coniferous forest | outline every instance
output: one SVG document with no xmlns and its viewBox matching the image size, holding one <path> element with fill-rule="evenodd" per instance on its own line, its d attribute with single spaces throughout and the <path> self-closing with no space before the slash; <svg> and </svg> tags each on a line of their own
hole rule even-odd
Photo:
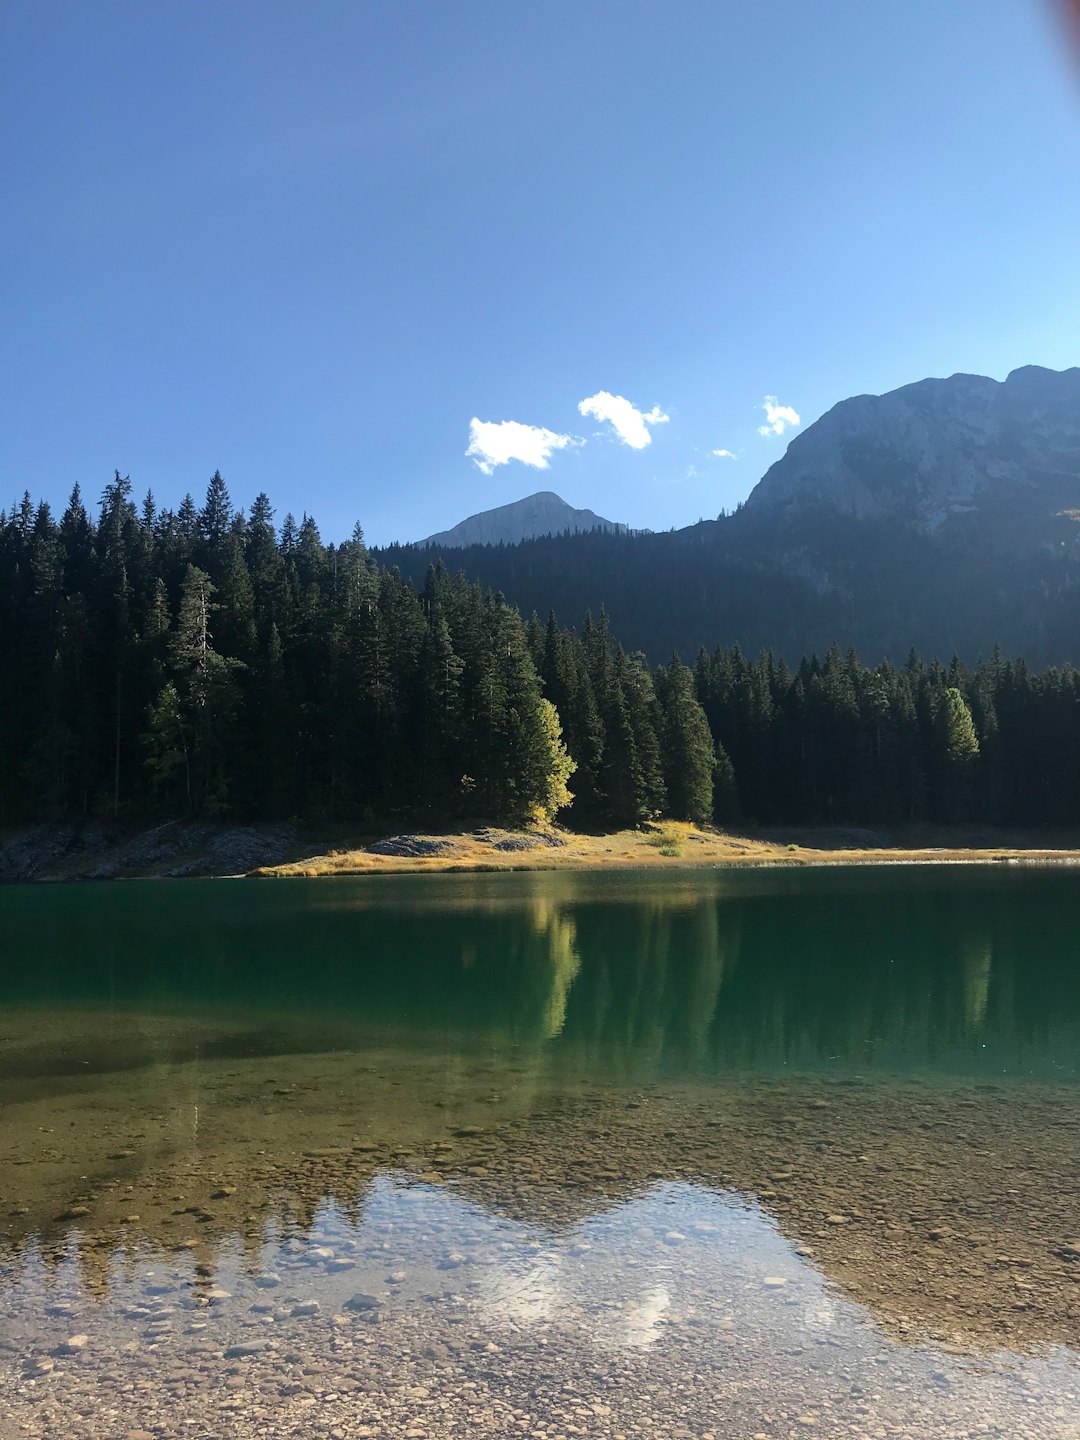
<svg viewBox="0 0 1080 1440">
<path fill-rule="evenodd" d="M 116 474 L 93 517 L 76 489 L 60 519 L 27 496 L 0 523 L 0 821 L 10 823 L 85 816 L 286 818 L 378 824 L 503 822 L 554 818 L 581 828 L 621 827 L 664 816 L 701 822 L 1070 824 L 1080 815 L 1080 673 L 1068 667 L 1037 673 L 996 653 L 972 667 L 918 658 L 869 666 L 835 648 L 792 667 L 766 650 L 752 660 L 734 646 L 652 668 L 620 646 L 602 613 L 570 628 L 522 616 L 500 596 L 434 565 L 419 586 L 373 559 L 358 527 L 344 544 L 325 544 L 313 519 L 276 521 L 266 495 L 238 513 L 217 473 L 200 508 L 188 497 L 175 512 L 134 502 L 130 481 Z"/>
</svg>

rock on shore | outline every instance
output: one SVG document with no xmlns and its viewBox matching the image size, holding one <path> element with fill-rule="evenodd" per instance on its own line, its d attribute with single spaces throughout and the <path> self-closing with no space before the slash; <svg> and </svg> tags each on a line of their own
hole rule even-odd
<svg viewBox="0 0 1080 1440">
<path fill-rule="evenodd" d="M 135 830 L 120 823 L 42 824 L 3 836 L 0 840 L 0 883 L 50 880 L 110 879 L 133 875 L 184 876 L 237 874 L 261 865 L 278 863 L 287 858 L 296 841 L 295 828 L 288 824 L 230 826 L 198 821 L 171 821 L 154 827 Z"/>
</svg>

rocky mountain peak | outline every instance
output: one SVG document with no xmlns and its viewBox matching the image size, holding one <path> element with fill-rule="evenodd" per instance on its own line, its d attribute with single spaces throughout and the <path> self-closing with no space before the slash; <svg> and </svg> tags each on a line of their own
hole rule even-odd
<svg viewBox="0 0 1080 1440">
<path fill-rule="evenodd" d="M 589 510 L 572 507 L 553 491 L 541 491 L 517 501 L 472 515 L 449 530 L 437 533 L 418 543 L 424 545 L 457 548 L 479 544 L 515 543 L 540 536 L 597 529 L 624 532 L 627 526 L 606 519 Z"/>
<path fill-rule="evenodd" d="M 1012 372 L 1003 383 L 984 376 L 958 374 L 946 379 L 925 379 L 879 396 L 858 396 L 839 403 L 791 442 L 784 457 L 773 465 L 750 496 L 748 506 L 759 513 L 825 505 L 857 518 L 891 517 L 933 531 L 952 516 L 995 503 L 1021 487 L 1049 486 L 1057 494 L 1073 480 L 1080 505 L 1080 367 L 1058 372 L 1029 365 Z"/>
</svg>

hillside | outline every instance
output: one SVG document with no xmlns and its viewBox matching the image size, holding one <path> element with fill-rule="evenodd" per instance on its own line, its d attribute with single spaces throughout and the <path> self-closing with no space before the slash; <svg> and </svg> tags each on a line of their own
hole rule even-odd
<svg viewBox="0 0 1080 1440">
<path fill-rule="evenodd" d="M 752 653 L 766 646 L 791 660 L 838 642 L 872 660 L 885 656 L 901 661 L 913 646 L 928 654 L 974 658 L 997 645 L 1036 664 L 1080 662 L 1080 368 L 1059 372 L 1027 366 L 1000 382 L 974 375 L 925 380 L 878 397 L 866 395 L 842 402 L 794 440 L 735 515 L 659 534 L 584 534 L 533 539 L 511 547 L 447 547 L 446 564 L 504 592 L 527 613 L 554 610 L 565 623 L 604 606 L 620 639 L 653 658 L 736 642 Z M 420 581 L 433 558 L 431 550 L 391 546 L 383 557 Z"/>
</svg>

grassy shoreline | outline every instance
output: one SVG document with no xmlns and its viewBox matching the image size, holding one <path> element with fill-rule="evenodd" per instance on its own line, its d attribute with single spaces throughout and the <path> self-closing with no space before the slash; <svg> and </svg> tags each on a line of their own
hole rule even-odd
<svg viewBox="0 0 1080 1440">
<path fill-rule="evenodd" d="M 234 824 L 188 819 L 149 826 L 99 822 L 78 825 L 40 825 L 28 830 L 0 831 L 0 884 L 98 881 L 115 879 L 209 877 L 303 877 L 559 870 L 584 872 L 774 866 L 962 864 L 1080 865 L 1080 831 L 979 831 L 921 827 L 887 832 L 845 827 L 751 829 L 734 834 L 673 822 L 604 834 L 583 834 L 560 829 L 526 830 L 478 829 L 388 833 L 386 828 L 306 825 L 299 821 Z"/>
<path fill-rule="evenodd" d="M 648 869 L 778 866 L 960 864 L 1080 864 L 1080 836 L 1055 837 L 1052 844 L 1032 844 L 1027 836 L 1002 835 L 1000 843 L 965 843 L 963 837 L 942 832 L 919 843 L 840 830 L 797 831 L 798 839 L 720 833 L 683 823 L 670 822 L 648 829 L 589 836 L 563 831 L 546 833 L 482 831 L 407 837 L 439 849 L 427 854 L 379 854 L 365 847 L 333 846 L 282 863 L 260 866 L 244 873 L 254 878 L 318 878 L 323 876 L 470 873 L 553 870 L 588 871 Z"/>
</svg>

